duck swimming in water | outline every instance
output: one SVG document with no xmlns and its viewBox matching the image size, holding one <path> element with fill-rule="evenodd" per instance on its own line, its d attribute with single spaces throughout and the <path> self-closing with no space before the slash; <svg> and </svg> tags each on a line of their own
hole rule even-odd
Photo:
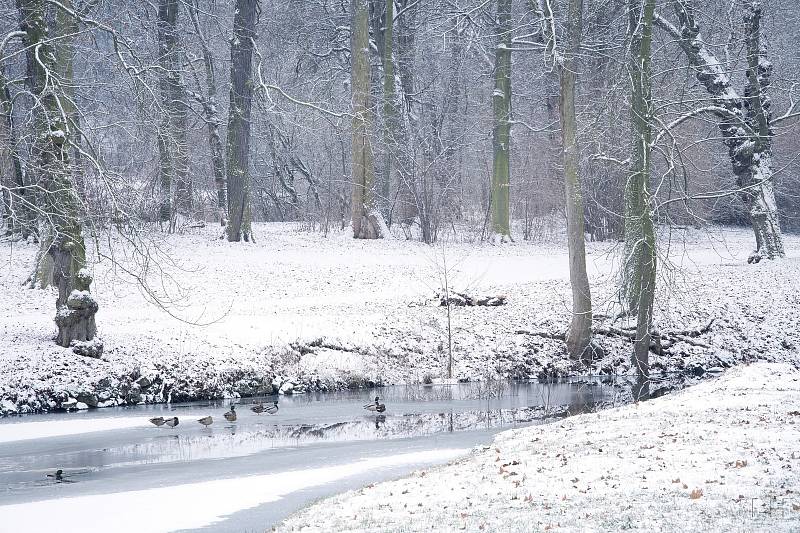
<svg viewBox="0 0 800 533">
<path fill-rule="evenodd" d="M 166 421 L 163 417 L 155 417 L 148 420 L 157 427 L 160 427 L 164 425 Z"/>
<path fill-rule="evenodd" d="M 381 413 L 386 410 L 385 404 L 380 403 L 380 398 L 376 395 L 374 403 L 364 405 L 364 409 L 369 411 Z"/>
<path fill-rule="evenodd" d="M 263 410 L 269 414 L 276 414 L 278 411 L 278 402 L 273 400 L 273 404 L 265 407 Z"/>
<path fill-rule="evenodd" d="M 235 405 L 232 404 L 230 407 L 230 411 L 227 412 L 223 415 L 226 420 L 230 422 L 235 422 L 237 419 L 237 415 L 235 411 Z"/>
<path fill-rule="evenodd" d="M 263 413 L 266 409 L 263 403 L 259 403 L 254 405 L 250 408 L 253 413 L 259 414 Z"/>
<path fill-rule="evenodd" d="M 206 427 L 210 426 L 213 422 L 213 418 L 211 416 L 207 416 L 197 420 L 199 423 Z"/>
<path fill-rule="evenodd" d="M 166 418 L 164 422 L 168 427 L 172 428 L 176 427 L 179 423 L 179 421 L 178 417 L 173 417 L 171 418 Z"/>
</svg>

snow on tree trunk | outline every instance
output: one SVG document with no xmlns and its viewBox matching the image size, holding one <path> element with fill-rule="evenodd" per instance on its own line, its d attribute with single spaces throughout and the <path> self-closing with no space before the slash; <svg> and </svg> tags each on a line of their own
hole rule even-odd
<svg viewBox="0 0 800 533">
<path fill-rule="evenodd" d="M 748 208 L 751 222 L 756 238 L 756 249 L 747 261 L 756 263 L 762 258 L 772 259 L 785 256 L 773 186 L 770 101 L 764 93 L 769 86 L 771 67 L 761 46 L 760 31 L 761 9 L 757 1 L 750 3 L 745 18 L 745 37 L 748 53 L 748 80 L 745 98 L 741 97 L 732 86 L 730 77 L 715 56 L 706 46 L 695 18 L 692 0 L 673 0 L 673 7 L 679 21 L 679 29 L 661 17 L 655 17 L 655 23 L 677 40 L 687 57 L 690 65 L 696 72 L 696 77 L 710 95 L 715 105 L 720 108 L 718 126 L 728 149 L 737 186 L 743 190 L 742 197 Z"/>
<path fill-rule="evenodd" d="M 631 101 L 632 148 L 630 175 L 625 187 L 625 238 L 623 272 L 623 292 L 626 297 L 629 312 L 638 314 L 632 362 L 640 381 L 640 394 L 646 394 L 648 388 L 650 335 L 656 280 L 656 241 L 649 194 L 652 142 L 652 100 L 651 59 L 652 27 L 656 0 L 631 0 L 629 8 L 629 29 L 631 40 L 629 71 L 632 90 Z"/>
<path fill-rule="evenodd" d="M 99 307 L 90 292 L 91 278 L 86 267 L 86 256 L 79 216 L 79 201 L 71 179 L 69 161 L 69 129 L 59 81 L 53 74 L 60 71 L 57 54 L 53 48 L 56 44 L 48 39 L 43 0 L 21 0 L 20 4 L 27 34 L 27 44 L 35 49 L 38 58 L 33 67 L 33 88 L 38 102 L 35 111 L 36 136 L 33 148 L 34 159 L 42 188 L 42 209 L 52 237 L 48 252 L 53 261 L 53 283 L 58 289 L 55 321 L 58 327 L 57 343 L 65 348 L 73 345 L 77 353 L 83 353 L 86 342 L 92 340 L 96 335 L 95 315 Z M 98 354 L 97 343 L 90 343 L 91 355 Z"/>
<path fill-rule="evenodd" d="M 351 85 L 353 110 L 352 139 L 352 226 L 354 238 L 369 239 L 377 239 L 383 236 L 378 221 L 382 218 L 375 208 L 375 177 L 374 158 L 370 138 L 373 121 L 370 97 L 371 76 L 369 58 L 369 12 L 367 0 L 351 0 L 352 18 L 351 45 Z"/>
<path fill-rule="evenodd" d="M 559 66 L 560 86 L 560 96 L 559 103 L 562 139 L 562 154 L 564 173 L 570 276 L 573 303 L 571 324 L 566 337 L 567 349 L 571 358 L 587 358 L 591 341 L 592 310 L 590 289 L 586 267 L 583 203 L 579 173 L 580 153 L 575 104 L 575 98 L 577 74 L 577 60 L 581 40 L 583 0 L 570 0 L 568 8 L 567 40 Z"/>
<path fill-rule="evenodd" d="M 496 26 L 499 39 L 495 55 L 494 90 L 492 94 L 493 116 L 493 162 L 491 192 L 492 232 L 502 240 L 511 237 L 510 226 L 510 161 L 511 77 L 512 0 L 497 0 Z"/>
<path fill-rule="evenodd" d="M 226 174 L 225 176 L 224 156 L 220 133 L 221 121 L 218 106 L 216 78 L 213 56 L 203 33 L 199 20 L 197 3 L 193 3 L 190 7 L 190 13 L 192 21 L 199 38 L 205 69 L 207 89 L 207 96 L 201 100 L 207 124 L 209 145 L 211 156 L 211 167 L 217 193 L 217 208 L 221 226 L 225 226 L 227 222 L 227 213 L 228 207 Z"/>
<path fill-rule="evenodd" d="M 188 105 L 185 88 L 181 76 L 181 54 L 178 39 L 178 22 L 179 4 L 178 0 L 159 0 L 157 28 L 159 58 L 159 87 L 162 110 L 162 118 L 157 136 L 159 149 L 161 197 L 159 208 L 159 221 L 169 223 L 169 229 L 173 232 L 177 211 L 188 213 L 191 209 L 191 188 L 189 182 L 188 125 Z M 173 182 L 175 183 L 175 205 L 172 205 L 171 194 Z"/>
<path fill-rule="evenodd" d="M 764 258 L 772 259 L 785 256 L 775 199 L 772 164 L 772 142 L 773 132 L 770 125 L 772 117 L 771 102 L 765 91 L 769 90 L 772 65 L 767 59 L 761 37 L 761 24 L 762 10 L 758 2 L 752 2 L 745 14 L 744 20 L 747 51 L 747 84 L 744 97 L 745 117 L 752 130 L 757 134 L 746 148 L 740 148 L 737 154 L 746 170 L 737 176 L 739 186 L 744 189 L 743 198 L 748 208 L 756 239 L 756 249 L 747 260 L 751 263 L 757 262 Z"/>
<path fill-rule="evenodd" d="M 227 227 L 228 240 L 234 242 L 242 240 L 249 241 L 251 236 L 250 175 L 249 169 L 251 116 L 253 82 L 252 77 L 252 57 L 254 44 L 256 11 L 260 0 L 236 0 L 233 35 L 231 47 L 231 75 L 230 102 L 227 141 L 227 155 L 229 223 Z"/>
</svg>

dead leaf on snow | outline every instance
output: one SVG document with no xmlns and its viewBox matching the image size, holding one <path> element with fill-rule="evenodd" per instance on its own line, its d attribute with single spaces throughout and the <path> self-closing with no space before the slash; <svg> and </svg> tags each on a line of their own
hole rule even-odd
<svg viewBox="0 0 800 533">
<path fill-rule="evenodd" d="M 681 482 L 680 478 L 675 478 L 677 479 L 672 480 L 672 483 L 679 483 Z"/>
<path fill-rule="evenodd" d="M 703 495 L 703 490 L 699 488 L 695 488 L 690 494 L 690 499 L 700 499 Z"/>
</svg>

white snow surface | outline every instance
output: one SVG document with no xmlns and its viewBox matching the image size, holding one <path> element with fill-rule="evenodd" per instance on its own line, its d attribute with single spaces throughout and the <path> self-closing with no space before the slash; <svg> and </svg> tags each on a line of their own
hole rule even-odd
<svg viewBox="0 0 800 533">
<path fill-rule="evenodd" d="M 148 281 L 172 316 L 159 307 L 124 269 L 134 272 L 143 260 L 122 243 L 101 244 L 103 256 L 115 256 L 118 266 L 105 259 L 93 263 L 92 294 L 101 307 L 96 319 L 105 350 L 101 359 L 86 358 L 54 345 L 54 290 L 30 290 L 23 286 L 36 254 L 36 245 L 0 241 L 0 411 L 52 409 L 70 397 L 92 405 L 91 391 L 101 405 L 169 400 L 174 386 L 188 398 L 236 396 L 254 375 L 278 386 L 286 381 L 342 386 L 369 381 L 388 384 L 442 377 L 447 357 L 447 318 L 445 310 L 431 301 L 442 285 L 446 263 L 450 289 L 477 295 L 507 295 L 508 304 L 498 307 L 457 307 L 452 309 L 454 377 L 529 376 L 545 369 L 576 372 L 601 371 L 632 372 L 628 363 L 630 344 L 618 338 L 596 337 L 608 354 L 587 370 L 566 359 L 562 341 L 524 334 L 520 330 L 563 333 L 569 325 L 571 301 L 568 277 L 568 254 L 561 234 L 551 234 L 544 240 L 493 245 L 461 241 L 431 246 L 411 240 L 355 240 L 347 229 L 323 235 L 288 223 L 255 224 L 256 243 L 232 243 L 219 239 L 219 227 L 188 229 L 184 234 L 151 236 L 152 264 L 161 264 L 164 273 L 151 272 Z M 697 362 L 707 367 L 729 365 L 741 360 L 795 361 L 800 334 L 800 314 L 797 309 L 800 281 L 799 238 L 786 234 L 787 259 L 746 265 L 754 240 L 749 229 L 674 230 L 662 236 L 655 328 L 674 332 L 714 322 L 712 330 L 700 339 L 707 347 L 678 343 L 679 356 L 651 356 L 655 369 L 679 369 Z M 587 260 L 596 314 L 616 315 L 614 291 L 619 243 L 587 243 Z M 133 382 L 140 374 L 159 385 L 139 390 Z M 132 387 L 131 396 L 114 392 Z"/>
<path fill-rule="evenodd" d="M 155 533 L 207 527 L 220 522 L 228 515 L 279 499 L 290 493 L 340 480 L 366 472 L 410 464 L 446 461 L 467 453 L 467 449 L 442 449 L 385 457 L 363 458 L 350 463 L 311 470 L 298 470 L 266 475 L 257 475 L 162 487 L 150 489 L 44 500 L 27 503 L 0 506 L 0 531 L 17 532 L 40 532 L 51 531 L 85 533 L 129 533 Z"/>
<path fill-rule="evenodd" d="M 735 368 L 718 378 L 659 399 L 565 419 L 558 423 L 518 429 L 499 434 L 492 445 L 474 450 L 471 455 L 444 467 L 418 471 L 409 477 L 372 486 L 324 500 L 290 517 L 276 528 L 280 531 L 481 531 L 504 532 L 531 531 L 583 532 L 620 531 L 706 531 L 710 532 L 753 531 L 792 532 L 800 530 L 800 396 L 800 372 L 788 364 L 758 363 Z"/>
<path fill-rule="evenodd" d="M 0 443 L 5 443 L 26 440 L 48 438 L 87 433 L 146 426 L 149 422 L 147 417 L 116 417 L 94 418 L 81 420 L 76 414 L 74 419 L 69 420 L 9 423 L 0 424 Z"/>
</svg>

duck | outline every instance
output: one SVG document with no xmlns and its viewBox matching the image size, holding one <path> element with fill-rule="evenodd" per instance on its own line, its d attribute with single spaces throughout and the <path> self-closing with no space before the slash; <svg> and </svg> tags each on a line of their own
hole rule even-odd
<svg viewBox="0 0 800 533">
<path fill-rule="evenodd" d="M 63 471 L 62 469 L 58 469 L 55 473 L 47 474 L 47 478 L 48 477 L 54 478 L 57 481 L 62 481 L 63 479 Z"/>
<path fill-rule="evenodd" d="M 237 415 L 235 411 L 235 405 L 232 404 L 230 407 L 230 411 L 227 412 L 223 415 L 226 420 L 230 422 L 235 422 L 237 419 Z"/>
<path fill-rule="evenodd" d="M 269 414 L 277 414 L 279 408 L 278 407 L 278 401 L 273 401 L 273 404 L 267 406 L 263 409 Z"/>
<path fill-rule="evenodd" d="M 163 417 L 159 416 L 154 418 L 149 419 L 149 422 L 153 424 L 158 427 L 160 427 L 164 425 L 166 421 Z"/>
<path fill-rule="evenodd" d="M 368 404 L 364 406 L 364 409 L 371 411 L 380 413 L 385 412 L 386 408 L 385 404 L 380 403 L 380 398 L 376 395 L 374 403 Z"/>
<path fill-rule="evenodd" d="M 263 413 L 266 409 L 266 408 L 262 402 L 257 403 L 259 404 L 255 404 L 251 407 L 251 411 L 257 414 L 259 414 Z"/>
<path fill-rule="evenodd" d="M 166 418 L 164 422 L 168 427 L 172 428 L 176 427 L 179 423 L 179 421 L 178 417 L 173 417 L 171 418 Z"/>
<path fill-rule="evenodd" d="M 206 427 L 210 426 L 213 422 L 213 420 L 211 416 L 207 416 L 197 420 L 199 423 Z"/>
</svg>

